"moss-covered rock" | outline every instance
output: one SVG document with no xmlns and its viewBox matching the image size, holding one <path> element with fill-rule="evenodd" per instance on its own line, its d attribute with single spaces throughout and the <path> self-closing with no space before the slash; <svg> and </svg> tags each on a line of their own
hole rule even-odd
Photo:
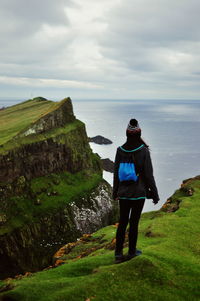
<svg viewBox="0 0 200 301">
<path fill-rule="evenodd" d="M 46 214 L 39 211 L 41 207 L 37 208 L 39 215 L 32 217 L 32 222 L 23 223 L 20 219 L 15 221 L 15 227 L 12 231 L 6 232 L 0 236 L 0 243 L 1 247 L 0 254 L 0 260 L 1 264 L 0 273 L 2 278 L 11 276 L 28 271 L 37 271 L 51 264 L 53 253 L 65 242 L 71 242 L 85 233 L 90 233 L 115 221 L 117 216 L 117 211 L 116 206 L 110 197 L 110 186 L 104 181 L 97 185 L 97 187 L 84 193 L 80 194 L 80 198 L 74 198 L 68 203 L 63 202 L 60 206 L 56 208 L 46 209 Z"/>
</svg>

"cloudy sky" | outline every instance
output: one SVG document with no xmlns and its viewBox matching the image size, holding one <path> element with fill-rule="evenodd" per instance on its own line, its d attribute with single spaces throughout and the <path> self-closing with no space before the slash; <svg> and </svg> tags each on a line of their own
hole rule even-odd
<svg viewBox="0 0 200 301">
<path fill-rule="evenodd" d="M 15 98 L 20 97 L 24 99 L 40 95 L 52 99 L 68 96 L 73 98 L 138 99 L 180 99 L 200 99 L 200 16 L 200 0 L 194 0 L 38 0 L 0 0 L 0 36 L 1 40 L 0 55 L 0 98 Z"/>
</svg>

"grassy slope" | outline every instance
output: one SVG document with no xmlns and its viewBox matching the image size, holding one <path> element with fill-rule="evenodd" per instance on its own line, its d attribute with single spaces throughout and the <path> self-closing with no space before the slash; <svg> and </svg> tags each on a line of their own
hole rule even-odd
<svg viewBox="0 0 200 301">
<path fill-rule="evenodd" d="M 26 144 L 30 144 L 35 142 L 39 142 L 45 140 L 49 138 L 53 138 L 60 135 L 65 135 L 79 127 L 83 127 L 84 125 L 81 121 L 77 120 L 73 121 L 75 122 L 70 123 L 63 127 L 55 128 L 43 133 L 37 134 L 28 135 L 28 136 L 16 139 L 12 139 L 6 142 L 1 150 L 0 148 L 0 154 L 5 154 L 11 149 L 18 148 L 23 145 Z"/>
<path fill-rule="evenodd" d="M 177 192 L 174 197 L 182 200 L 179 210 L 174 213 L 165 213 L 160 211 L 147 213 L 143 214 L 141 220 L 138 247 L 143 250 L 143 255 L 132 260 L 118 265 L 113 265 L 113 256 L 112 243 L 108 244 L 115 237 L 116 227 L 110 226 L 102 229 L 95 233 L 88 240 L 81 242 L 75 246 L 69 254 L 62 256 L 66 263 L 57 268 L 52 269 L 34 274 L 21 280 L 12 280 L 10 283 L 16 287 L 4 294 L 14 300 L 46 300 L 44 301 L 67 300 L 73 301 L 82 300 L 106 301 L 141 300 L 199 300 L 200 296 L 200 287 L 199 283 L 200 275 L 200 266 L 199 257 L 200 251 L 199 228 L 199 218 L 200 208 L 199 204 L 200 192 L 200 180 L 194 180 L 188 184 L 196 190 L 193 196 L 188 197 L 182 192 Z M 79 258 L 89 253 L 89 255 L 81 258 Z"/>
<path fill-rule="evenodd" d="M 58 104 L 58 103 L 50 101 L 38 101 L 38 97 L 37 99 L 26 101 L 24 102 L 7 108 L 1 111 L 0 112 L 0 145 L 4 144 L 5 143 L 10 140 L 20 132 L 25 129 L 28 125 L 34 122 L 45 114 L 50 111 L 54 109 L 55 109 Z"/>
</svg>

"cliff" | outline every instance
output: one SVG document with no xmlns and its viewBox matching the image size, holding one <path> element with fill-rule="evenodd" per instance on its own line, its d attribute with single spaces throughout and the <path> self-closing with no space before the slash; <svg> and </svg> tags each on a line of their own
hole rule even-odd
<svg viewBox="0 0 200 301">
<path fill-rule="evenodd" d="M 2 278 L 29 270 L 35 271 L 44 267 L 51 263 L 51 258 L 56 249 L 63 244 L 63 241 L 72 241 L 86 232 L 92 232 L 112 222 L 115 218 L 116 213 L 115 206 L 111 198 L 110 186 L 102 178 L 102 171 L 100 159 L 97 155 L 93 154 L 90 148 L 84 124 L 75 118 L 70 98 L 65 99 L 58 103 L 39 97 L 5 109 L 0 112 L 0 225 L 0 273 Z"/>
<path fill-rule="evenodd" d="M 0 182 L 7 183 L 12 182 L 22 176 L 28 179 L 49 174 L 49 173 L 58 172 L 65 170 L 72 172 L 76 172 L 84 169 L 93 167 L 93 162 L 90 149 L 87 141 L 87 137 L 84 124 L 75 118 L 73 113 L 71 101 L 69 98 L 57 103 L 41 100 L 37 98 L 32 101 L 28 101 L 23 103 L 6 109 L 0 112 L 0 117 L 2 126 L 1 129 L 2 134 L 0 142 L 1 146 L 0 151 Z M 101 168 L 97 166 L 97 171 Z"/>
<path fill-rule="evenodd" d="M 138 248 L 143 251 L 142 255 L 118 265 L 114 264 L 114 256 L 116 225 L 112 225 L 101 229 L 91 235 L 84 235 L 77 241 L 64 245 L 54 256 L 55 265 L 39 273 L 22 275 L 18 275 L 15 279 L 8 279 L 0 284 L 2 300 L 32 300 L 70 300 L 75 301 L 88 300 L 107 301 L 146 300 L 150 301 L 159 300 L 165 301 L 172 300 L 200 300 L 200 273 L 199 252 L 200 248 L 199 231 L 199 221 L 200 207 L 199 203 L 200 193 L 200 176 L 182 182 L 181 186 L 168 200 L 160 210 L 142 214 L 139 230 Z M 127 248 L 127 239 L 125 244 Z"/>
</svg>

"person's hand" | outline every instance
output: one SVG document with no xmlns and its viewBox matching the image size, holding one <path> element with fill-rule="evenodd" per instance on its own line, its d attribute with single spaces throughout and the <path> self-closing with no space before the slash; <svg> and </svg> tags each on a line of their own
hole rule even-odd
<svg viewBox="0 0 200 301">
<path fill-rule="evenodd" d="M 153 204 L 156 205 L 159 201 L 160 200 L 153 200 Z"/>
</svg>

